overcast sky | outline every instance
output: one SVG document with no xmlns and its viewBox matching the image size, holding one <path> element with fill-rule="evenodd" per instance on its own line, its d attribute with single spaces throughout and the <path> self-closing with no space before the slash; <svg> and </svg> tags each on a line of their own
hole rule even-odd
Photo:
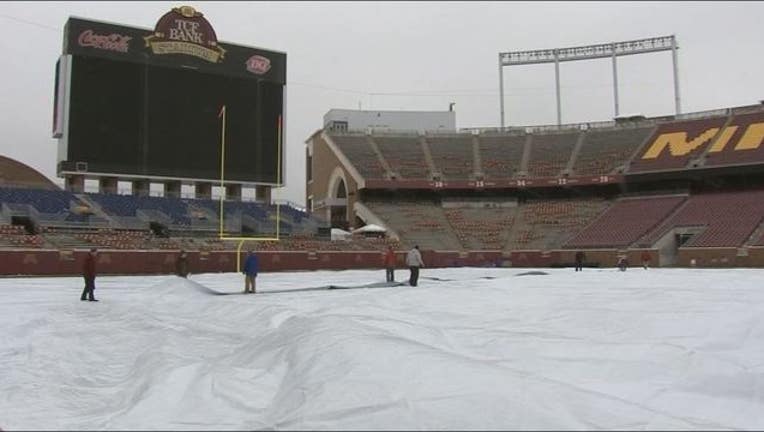
<svg viewBox="0 0 764 432">
<path fill-rule="evenodd" d="M 69 15 L 148 28 L 173 7 L 188 4 L 205 14 L 220 40 L 287 52 L 287 187 L 277 195 L 304 205 L 304 139 L 321 127 L 323 115 L 331 108 L 395 110 L 447 110 L 449 102 L 454 102 L 458 127 L 499 126 L 498 52 L 574 46 L 676 34 L 679 44 L 679 71 L 683 112 L 752 104 L 764 98 L 764 33 L 764 2 L 271 2 L 0 2 L 0 97 L 2 101 L 0 153 L 30 165 L 55 180 L 56 140 L 51 138 L 52 101 L 55 63 L 62 50 L 62 28 Z M 618 58 L 620 113 L 674 114 L 674 102 L 670 52 Z M 562 123 L 608 120 L 613 116 L 612 71 L 609 59 L 561 64 Z M 553 64 L 505 68 L 506 119 L 508 125 L 532 125 L 556 123 Z"/>
</svg>

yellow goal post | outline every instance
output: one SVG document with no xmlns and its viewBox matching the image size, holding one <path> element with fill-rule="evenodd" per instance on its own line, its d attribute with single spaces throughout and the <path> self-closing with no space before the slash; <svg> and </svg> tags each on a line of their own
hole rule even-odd
<svg viewBox="0 0 764 432">
<path fill-rule="evenodd" d="M 219 200 L 219 240 L 239 241 L 236 251 L 236 263 L 237 273 L 241 271 L 241 251 L 245 242 L 250 241 L 280 241 L 280 229 L 281 217 L 280 208 L 281 204 L 276 201 L 276 214 L 275 237 L 265 237 L 227 236 L 225 232 L 224 221 L 224 193 L 221 193 Z M 223 105 L 218 115 L 221 120 L 220 162 L 220 186 L 223 191 L 225 190 L 225 160 L 226 138 L 226 124 L 227 106 Z M 280 114 L 277 121 L 277 138 L 276 183 L 277 187 L 282 186 L 281 171 L 282 137 L 282 117 Z"/>
</svg>

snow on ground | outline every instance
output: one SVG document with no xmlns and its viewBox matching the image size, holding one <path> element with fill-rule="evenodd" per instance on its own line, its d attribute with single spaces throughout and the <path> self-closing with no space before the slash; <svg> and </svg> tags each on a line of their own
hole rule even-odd
<svg viewBox="0 0 764 432">
<path fill-rule="evenodd" d="M 209 291 L 236 292 L 244 288 L 240 274 L 198 274 L 186 280 L 171 276 L 97 278 L 97 303 L 80 302 L 81 278 L 0 278 L 0 427 L 6 430 L 31 429 L 219 429 L 764 429 L 764 270 L 631 269 L 624 273 L 614 270 L 541 269 L 549 275 L 519 275 L 528 269 L 459 269 L 423 269 L 420 287 L 336 290 L 293 290 L 330 285 L 362 285 L 383 280 L 385 271 L 264 273 L 258 280 L 260 293 L 253 295 L 211 295 Z M 399 281 L 408 272 L 397 271 Z"/>
</svg>

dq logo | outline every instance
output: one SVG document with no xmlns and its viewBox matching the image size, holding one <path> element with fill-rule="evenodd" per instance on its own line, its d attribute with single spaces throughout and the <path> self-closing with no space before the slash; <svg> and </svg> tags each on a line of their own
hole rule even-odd
<svg viewBox="0 0 764 432">
<path fill-rule="evenodd" d="M 254 55 L 246 61 L 246 69 L 250 72 L 259 75 L 265 74 L 271 67 L 271 63 L 269 59 L 265 57 L 257 55 Z"/>
<path fill-rule="evenodd" d="M 719 135 L 720 128 L 716 127 L 707 129 L 692 140 L 688 140 L 687 132 L 679 132 L 665 133 L 658 136 L 640 159 L 654 159 L 660 156 L 667 147 L 671 156 L 684 156 L 707 144 L 718 135 L 717 139 L 709 150 L 710 153 L 720 152 L 724 150 L 735 133 L 740 126 L 728 126 L 723 129 Z M 744 133 L 735 146 L 733 151 L 744 150 L 752 150 L 760 147 L 764 138 L 764 122 L 749 124 Z"/>
</svg>

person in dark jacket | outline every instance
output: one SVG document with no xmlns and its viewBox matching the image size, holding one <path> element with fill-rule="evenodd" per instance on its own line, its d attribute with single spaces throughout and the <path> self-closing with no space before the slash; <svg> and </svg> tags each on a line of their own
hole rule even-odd
<svg viewBox="0 0 764 432">
<path fill-rule="evenodd" d="M 181 277 L 185 278 L 189 275 L 188 264 L 188 258 L 187 253 L 182 249 L 176 263 L 176 274 Z"/>
<path fill-rule="evenodd" d="M 81 296 L 81 301 L 89 300 L 90 301 L 99 301 L 94 298 L 94 296 L 96 269 L 96 262 L 97 250 L 96 248 L 92 248 L 85 259 L 83 267 L 83 275 L 85 282 L 85 286 Z"/>
<path fill-rule="evenodd" d="M 383 264 L 386 270 L 386 282 L 394 282 L 394 271 L 396 264 L 396 256 L 392 246 L 388 246 L 388 249 L 385 254 L 383 260 Z"/>
<path fill-rule="evenodd" d="M 621 256 L 618 261 L 617 266 L 620 270 L 621 271 L 626 271 L 629 265 L 626 256 Z"/>
<path fill-rule="evenodd" d="M 584 263 L 585 257 L 585 253 L 582 251 L 577 251 L 575 255 L 575 271 L 582 271 L 583 261 Z"/>
<path fill-rule="evenodd" d="M 245 276 L 245 288 L 244 293 L 256 293 L 256 279 L 258 272 L 259 264 L 257 255 L 252 251 L 250 250 L 247 255 L 242 272 Z"/>
</svg>

